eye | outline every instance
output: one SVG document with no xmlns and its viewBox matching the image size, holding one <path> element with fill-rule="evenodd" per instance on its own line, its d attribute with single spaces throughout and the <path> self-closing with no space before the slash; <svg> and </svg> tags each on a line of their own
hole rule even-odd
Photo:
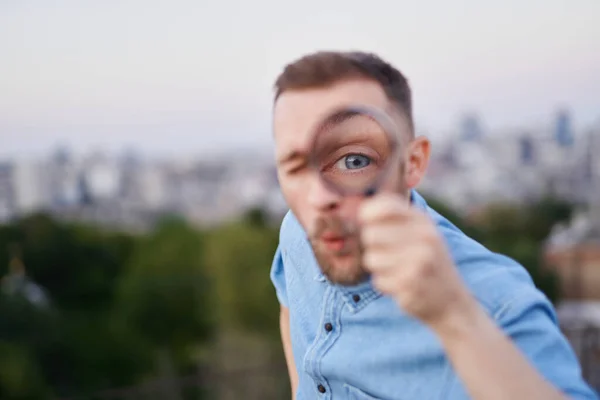
<svg viewBox="0 0 600 400">
<path fill-rule="evenodd" d="M 344 170 L 349 169 L 351 170 L 364 168 L 370 165 L 371 161 L 370 157 L 360 154 L 349 154 L 339 159 L 336 163 L 336 168 Z"/>
</svg>

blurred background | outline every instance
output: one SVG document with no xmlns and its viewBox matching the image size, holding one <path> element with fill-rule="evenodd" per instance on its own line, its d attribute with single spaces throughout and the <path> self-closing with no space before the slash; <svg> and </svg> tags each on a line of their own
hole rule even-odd
<svg viewBox="0 0 600 400">
<path fill-rule="evenodd" d="M 347 1 L 285 3 L 272 0 L 215 2 L 131 0 L 101 2 L 1 0 L 0 15 L 0 399 L 289 399 L 289 387 L 278 330 L 278 305 L 268 274 L 278 238 L 278 225 L 287 209 L 277 186 L 270 122 L 273 80 L 286 63 L 308 52 L 321 49 L 374 51 L 406 73 L 413 88 L 417 130 L 433 139 L 434 153 L 429 173 L 420 190 L 432 206 L 490 249 L 507 254 L 522 263 L 557 307 L 560 323 L 581 360 L 586 380 L 600 390 L 600 156 L 600 1 L 567 0 L 421 2 Z"/>
</svg>

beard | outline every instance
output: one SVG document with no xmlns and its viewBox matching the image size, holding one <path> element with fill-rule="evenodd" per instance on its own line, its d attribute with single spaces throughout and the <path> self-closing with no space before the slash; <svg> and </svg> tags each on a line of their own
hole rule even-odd
<svg viewBox="0 0 600 400">
<path fill-rule="evenodd" d="M 309 238 L 312 249 L 321 271 L 324 275 L 331 283 L 347 286 L 355 285 L 363 282 L 368 279 L 368 273 L 364 268 L 362 264 L 362 250 L 359 238 L 358 230 L 353 224 L 346 222 L 338 217 L 330 217 L 326 218 L 319 218 L 316 223 L 315 228 Z M 325 232 L 344 238 L 344 246 L 339 250 L 332 250 L 327 248 L 321 240 L 321 235 Z"/>
</svg>

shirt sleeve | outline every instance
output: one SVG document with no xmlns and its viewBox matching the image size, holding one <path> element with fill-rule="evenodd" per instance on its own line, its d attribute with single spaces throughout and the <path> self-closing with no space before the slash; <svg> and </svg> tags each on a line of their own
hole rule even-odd
<svg viewBox="0 0 600 400">
<path fill-rule="evenodd" d="M 560 330 L 553 306 L 543 293 L 534 287 L 527 287 L 518 295 L 501 306 L 493 315 L 496 322 L 525 356 L 533 367 L 551 384 L 570 399 L 575 400 L 599 400 L 598 396 L 582 378 L 580 366 L 575 354 L 566 338 Z M 464 386 L 454 373 L 447 399 L 458 400 L 470 399 Z"/>
<path fill-rule="evenodd" d="M 579 362 L 570 344 L 561 331 L 558 324 L 554 307 L 544 294 L 534 287 L 529 287 L 512 300 L 504 305 L 496 314 L 496 319 L 504 331 L 512 340 L 533 365 L 547 380 L 571 399 L 598 399 L 597 395 L 583 379 Z"/>
<path fill-rule="evenodd" d="M 283 307 L 288 307 L 288 303 L 285 272 L 283 257 L 281 247 L 282 246 L 278 246 L 276 250 L 270 272 L 270 278 L 275 288 L 276 294 L 279 302 Z"/>
</svg>

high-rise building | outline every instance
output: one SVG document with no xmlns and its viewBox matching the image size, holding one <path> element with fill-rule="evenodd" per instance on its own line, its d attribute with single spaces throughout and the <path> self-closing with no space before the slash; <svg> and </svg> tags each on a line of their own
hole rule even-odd
<svg viewBox="0 0 600 400">
<path fill-rule="evenodd" d="M 14 182 L 14 168 L 12 164 L 7 162 L 0 162 L 0 223 L 6 222 L 12 218 L 16 210 L 16 204 Z"/>
<path fill-rule="evenodd" d="M 574 143 L 574 134 L 573 130 L 571 114 L 566 109 L 562 109 L 557 112 L 555 119 L 554 130 L 554 136 L 556 141 L 559 146 L 564 147 L 571 147 Z"/>
<path fill-rule="evenodd" d="M 522 135 L 519 139 L 520 160 L 522 165 L 535 165 L 535 153 L 534 140 L 528 135 Z"/>
<path fill-rule="evenodd" d="M 582 179 L 584 187 L 587 189 L 586 200 L 590 206 L 595 206 L 595 210 L 600 211 L 599 205 L 600 203 L 600 160 L 597 155 L 600 150 L 600 128 L 595 130 L 593 129 L 588 132 L 586 139 L 585 153 L 583 157 L 583 164 Z"/>
<path fill-rule="evenodd" d="M 464 116 L 461 122 L 460 133 L 462 140 L 469 141 L 476 141 L 482 139 L 483 135 L 483 130 L 480 121 L 476 113 L 471 113 Z"/>
<path fill-rule="evenodd" d="M 13 182 L 14 186 L 16 211 L 18 215 L 26 215 L 38 211 L 44 207 L 45 198 L 44 193 L 44 188 L 42 184 L 42 168 L 37 162 L 22 160 L 18 160 L 14 162 Z"/>
</svg>

